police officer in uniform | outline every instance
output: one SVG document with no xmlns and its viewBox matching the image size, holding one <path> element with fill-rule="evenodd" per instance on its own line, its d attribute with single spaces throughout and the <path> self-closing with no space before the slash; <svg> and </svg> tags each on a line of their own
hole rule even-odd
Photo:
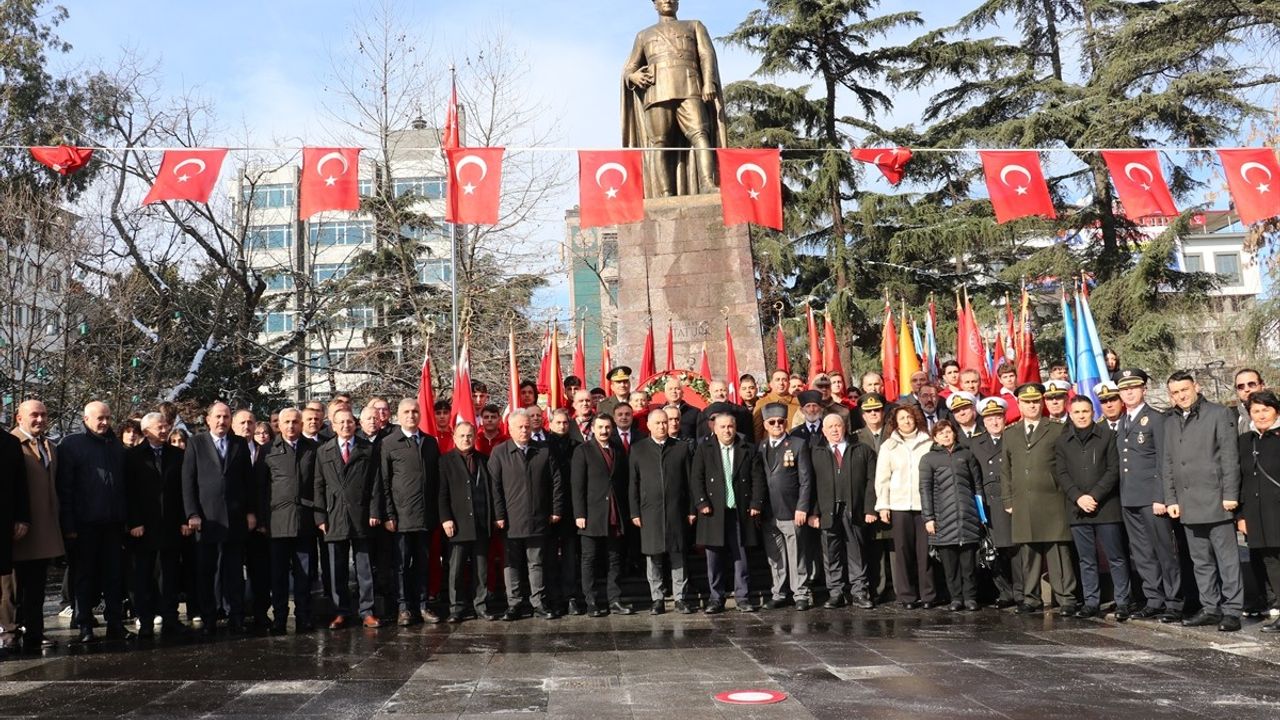
<svg viewBox="0 0 1280 720">
<path fill-rule="evenodd" d="M 1164 437 L 1165 416 L 1145 403 L 1146 386 L 1149 376 L 1140 369 L 1129 368 L 1119 371 L 1116 381 L 1125 410 L 1119 421 L 1117 442 L 1120 458 L 1120 497 L 1133 565 L 1141 581 L 1146 605 L 1133 613 L 1134 618 L 1157 619 L 1163 622 L 1180 621 L 1182 617 L 1181 570 L 1176 534 L 1181 528 L 1168 516 L 1164 501 L 1161 443 Z"/>
</svg>

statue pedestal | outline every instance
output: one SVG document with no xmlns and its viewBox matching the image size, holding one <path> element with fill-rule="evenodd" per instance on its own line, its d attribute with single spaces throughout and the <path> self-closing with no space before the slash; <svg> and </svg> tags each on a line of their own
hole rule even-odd
<svg viewBox="0 0 1280 720">
<path fill-rule="evenodd" d="M 655 365 L 661 371 L 666 365 L 665 339 L 668 317 L 673 329 L 676 368 L 697 370 L 698 358 L 705 343 L 714 379 L 725 379 L 726 357 L 723 308 L 727 310 L 740 373 L 752 373 L 762 380 L 765 367 L 754 273 L 747 225 L 724 228 L 720 195 L 710 194 L 645 200 L 646 220 L 618 227 L 619 284 L 617 349 L 612 356 L 628 361 L 638 373 L 650 316 L 655 332 Z"/>
</svg>

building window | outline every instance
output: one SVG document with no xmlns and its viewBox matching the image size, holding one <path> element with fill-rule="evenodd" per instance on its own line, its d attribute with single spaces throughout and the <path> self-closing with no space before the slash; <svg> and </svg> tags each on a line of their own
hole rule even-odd
<svg viewBox="0 0 1280 720">
<path fill-rule="evenodd" d="M 317 264 L 313 266 L 313 282 L 318 285 L 330 280 L 339 280 L 345 277 L 349 271 L 349 267 L 344 264 Z"/>
<path fill-rule="evenodd" d="M 249 228 L 246 234 L 246 241 L 249 247 L 256 249 L 279 249 L 291 247 L 292 243 L 293 229 L 291 225 L 275 225 L 261 226 Z"/>
<path fill-rule="evenodd" d="M 419 282 L 423 284 L 448 284 L 452 282 L 452 267 L 449 261 L 441 259 L 432 259 L 418 262 L 418 269 Z"/>
<path fill-rule="evenodd" d="M 360 329 L 374 327 L 376 320 L 375 309 L 371 307 L 356 307 L 346 309 L 346 327 Z"/>
<path fill-rule="evenodd" d="M 272 312 L 266 314 L 265 321 L 265 332 L 270 333 L 292 332 L 294 329 L 294 320 L 293 313 L 289 312 Z"/>
<path fill-rule="evenodd" d="M 374 180 L 371 178 L 363 178 L 358 180 L 357 186 L 358 194 L 363 197 L 374 196 Z"/>
<path fill-rule="evenodd" d="M 426 199 L 438 199 L 444 196 L 445 179 L 441 177 L 406 177 L 406 178 L 393 178 L 393 185 L 394 193 L 397 198 L 410 194 Z"/>
<path fill-rule="evenodd" d="M 313 245 L 324 246 L 355 246 L 365 243 L 372 230 L 372 223 L 368 221 L 343 221 L 326 223 L 322 225 L 312 227 L 310 233 L 310 240 Z"/>
<path fill-rule="evenodd" d="M 266 276 L 267 290 L 273 292 L 294 290 L 295 285 L 292 273 L 286 271 L 272 272 Z"/>
<path fill-rule="evenodd" d="M 1183 259 L 1184 272 L 1199 272 L 1203 271 L 1203 256 L 1199 254 L 1184 254 Z"/>
<path fill-rule="evenodd" d="M 433 217 L 430 222 L 435 223 L 429 227 L 404 225 L 400 226 L 400 233 L 403 237 L 428 243 L 448 241 L 448 237 L 443 219 Z"/>
<path fill-rule="evenodd" d="M 243 191 L 243 200 L 255 209 L 282 208 L 292 207 L 295 201 L 295 187 L 291 184 L 269 184 L 271 185 L 246 186 Z"/>
<path fill-rule="evenodd" d="M 1239 257 L 1239 253 L 1214 253 L 1214 260 L 1215 272 L 1220 275 L 1224 276 L 1224 284 L 1228 286 L 1238 286 L 1242 284 L 1242 280 Z"/>
<path fill-rule="evenodd" d="M 48 281 L 48 289 L 52 292 L 61 292 L 61 275 L 57 273 L 50 273 Z"/>
</svg>

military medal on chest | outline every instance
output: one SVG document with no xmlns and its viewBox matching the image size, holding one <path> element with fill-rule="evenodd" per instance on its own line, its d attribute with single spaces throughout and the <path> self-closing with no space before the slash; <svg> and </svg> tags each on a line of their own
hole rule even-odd
<svg viewBox="0 0 1280 720">
<path fill-rule="evenodd" d="M 792 450 L 789 448 L 784 452 L 783 463 L 783 467 L 795 467 L 795 456 Z"/>
<path fill-rule="evenodd" d="M 1144 444 L 1146 440 L 1145 433 L 1140 432 L 1137 436 L 1136 440 L 1138 444 Z M 1144 423 L 1147 418 L 1143 418 Z"/>
</svg>

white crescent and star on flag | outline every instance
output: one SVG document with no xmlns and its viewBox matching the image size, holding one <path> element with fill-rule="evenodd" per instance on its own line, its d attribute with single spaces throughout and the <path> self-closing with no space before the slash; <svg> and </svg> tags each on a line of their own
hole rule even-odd
<svg viewBox="0 0 1280 720">
<path fill-rule="evenodd" d="M 1273 175 L 1271 170 L 1265 165 L 1258 162 L 1250 161 L 1244 163 L 1240 166 L 1239 173 L 1246 183 L 1252 185 L 1253 183 L 1249 176 L 1249 172 L 1254 169 L 1261 170 L 1265 175 L 1265 180 L 1269 182 L 1259 181 L 1255 188 L 1260 194 L 1271 192 L 1270 191 L 1269 181 L 1273 180 Z"/>
<path fill-rule="evenodd" d="M 349 162 L 342 153 L 334 151 L 325 154 L 316 162 L 316 171 L 317 175 L 324 177 L 326 186 L 334 186 L 338 176 L 345 175 L 349 169 Z M 332 160 L 336 160 L 340 162 L 342 166 L 342 170 L 336 175 L 330 175 L 325 177 L 325 169 L 326 164 Z"/>
<path fill-rule="evenodd" d="M 480 175 L 476 182 L 482 182 L 487 175 L 488 171 L 487 163 L 481 158 L 475 155 L 466 155 L 459 160 L 454 169 L 454 178 L 460 181 L 462 180 L 461 175 L 463 169 L 470 165 L 474 165 L 480 168 Z M 476 185 L 468 181 L 461 187 L 465 195 L 473 195 L 476 189 Z"/>
<path fill-rule="evenodd" d="M 178 182 L 187 182 L 192 176 L 202 174 L 207 168 L 205 161 L 198 158 L 187 158 L 173 167 L 172 173 L 177 176 Z M 179 173 L 183 168 L 189 165 L 199 168 L 193 173 Z"/>
<path fill-rule="evenodd" d="M 1027 195 L 1032 176 L 1029 170 L 1021 165 L 1015 164 L 1011 164 L 1005 166 L 1001 171 L 999 176 L 1002 183 L 1007 186 L 1012 187 L 1018 195 Z M 1025 183 L 1015 186 L 1010 184 L 1008 180 L 1008 176 L 1013 173 L 1017 173 L 1023 175 L 1026 179 Z"/>
<path fill-rule="evenodd" d="M 739 184 L 745 188 L 747 188 L 748 194 L 752 200 L 758 199 L 760 195 L 760 191 L 767 185 L 768 178 L 766 172 L 758 165 L 754 163 L 745 163 L 738 168 L 736 175 L 736 179 Z M 760 179 L 760 184 L 758 188 L 748 187 L 743 181 L 743 176 L 747 173 L 752 173 L 757 175 Z"/>
<path fill-rule="evenodd" d="M 619 192 L 619 187 L 625 186 L 629 179 L 629 174 L 625 166 L 619 163 L 613 162 L 608 162 L 601 165 L 597 170 L 595 174 L 595 180 L 598 187 L 604 188 L 603 178 L 606 173 L 612 171 L 616 171 L 621 175 L 621 180 L 616 187 L 612 185 L 604 192 L 607 199 L 615 199 Z"/>
<path fill-rule="evenodd" d="M 1144 164 L 1139 162 L 1129 162 L 1124 167 L 1123 171 L 1126 177 L 1138 184 L 1144 190 L 1151 191 L 1151 184 L 1154 180 L 1154 174 L 1151 169 Z M 1136 170 L 1146 175 L 1146 182 L 1140 181 L 1131 174 Z"/>
</svg>

